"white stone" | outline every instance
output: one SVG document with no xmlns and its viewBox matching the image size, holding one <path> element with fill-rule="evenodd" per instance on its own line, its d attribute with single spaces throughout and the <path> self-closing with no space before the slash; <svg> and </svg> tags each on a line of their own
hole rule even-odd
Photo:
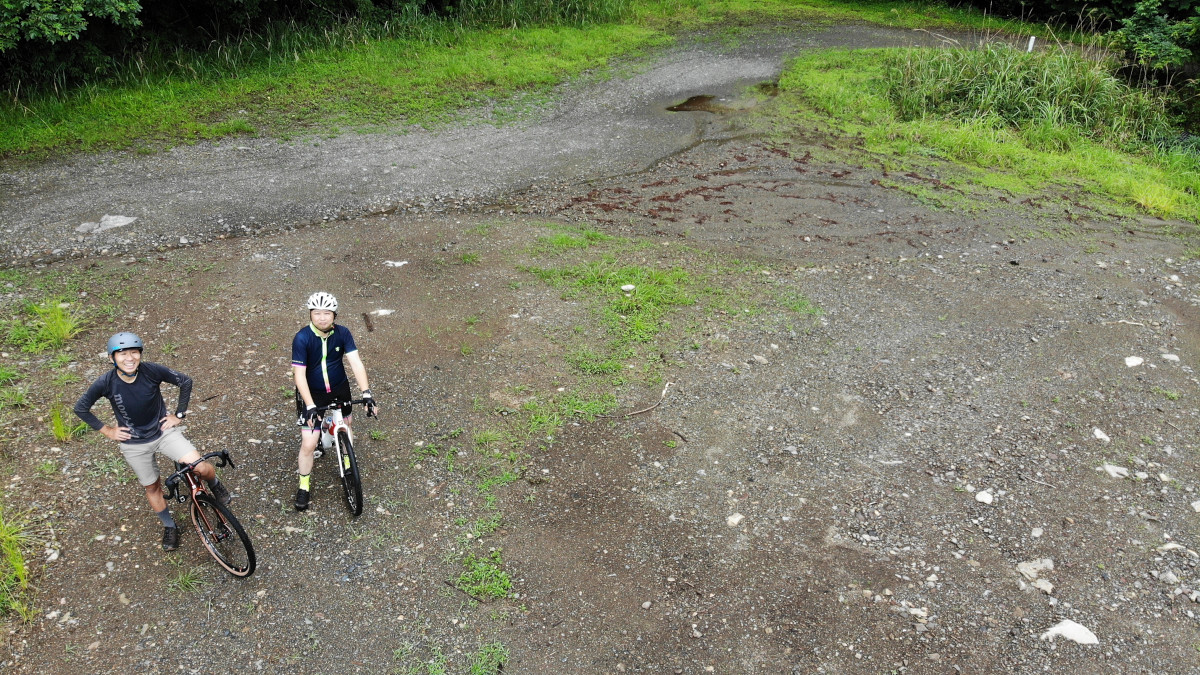
<svg viewBox="0 0 1200 675">
<path fill-rule="evenodd" d="M 730 527 L 736 527 L 744 520 L 744 516 L 739 513 L 733 513 L 727 517 L 727 525 Z"/>
<path fill-rule="evenodd" d="M 389 309 L 378 309 L 369 313 L 376 316 L 387 316 L 393 314 L 397 310 Z"/>
<path fill-rule="evenodd" d="M 1032 581 L 1038 579 L 1041 573 L 1054 570 L 1054 564 L 1051 558 L 1043 558 L 1030 561 L 1022 562 L 1017 564 L 1017 569 L 1027 580 Z"/>
<path fill-rule="evenodd" d="M 754 355 L 753 358 L 754 361 L 760 364 L 764 364 L 764 365 L 768 363 L 768 359 L 763 356 L 759 355 Z"/>
<path fill-rule="evenodd" d="M 1034 587 L 1042 591 L 1048 595 L 1052 594 L 1054 587 L 1049 581 L 1040 578 L 1031 583 Z"/>
<path fill-rule="evenodd" d="M 1093 436 L 1097 439 L 1105 443 L 1110 442 L 1110 437 L 1106 434 L 1099 428 L 1093 428 Z"/>
<path fill-rule="evenodd" d="M 1158 576 L 1159 581 L 1165 584 L 1172 585 L 1179 583 L 1179 578 L 1173 572 L 1168 570 L 1161 573 Z"/>
<path fill-rule="evenodd" d="M 1135 367 L 1141 365 L 1144 361 L 1143 357 L 1134 356 L 1130 356 L 1125 358 L 1125 363 L 1127 367 Z"/>
<path fill-rule="evenodd" d="M 1139 480 L 1146 480 L 1149 478 L 1149 474 L 1143 471 L 1139 471 L 1134 474 L 1135 478 Z"/>
<path fill-rule="evenodd" d="M 651 601 L 646 601 L 642 603 L 641 607 L 644 609 L 649 609 L 652 605 Z"/>
<path fill-rule="evenodd" d="M 384 266 L 398 268 L 410 263 L 407 261 L 396 261 L 386 260 L 383 262 Z"/>
<path fill-rule="evenodd" d="M 990 492 L 984 491 L 979 491 L 975 496 L 975 501 L 985 504 L 992 504 L 994 500 L 993 496 Z"/>
<path fill-rule="evenodd" d="M 101 218 L 99 223 L 84 223 L 77 227 L 76 231 L 82 233 L 98 233 L 107 230 L 129 225 L 138 219 L 135 217 L 105 215 Z"/>
<path fill-rule="evenodd" d="M 1060 636 L 1073 641 L 1079 644 L 1099 644 L 1099 641 L 1095 634 L 1087 628 L 1071 620 L 1063 620 L 1048 630 L 1040 636 L 1041 639 L 1053 641 L 1055 637 Z"/>
<path fill-rule="evenodd" d="M 1129 473 L 1128 469 L 1106 463 L 1097 469 L 1104 471 L 1114 478 L 1125 478 L 1129 477 Z"/>
<path fill-rule="evenodd" d="M 1044 533 L 1043 528 L 1039 527 L 1034 527 L 1031 532 L 1031 536 L 1035 538 L 1040 538 Z"/>
<path fill-rule="evenodd" d="M 1196 512 L 1200 512 L 1200 500 L 1196 500 L 1198 501 L 1195 501 L 1190 504 L 1194 511 Z"/>
<path fill-rule="evenodd" d="M 1162 354 L 1161 357 L 1162 359 L 1173 362 L 1178 362 L 1180 359 L 1178 355 L 1172 354 Z"/>
<path fill-rule="evenodd" d="M 621 286 L 621 290 L 625 292 L 631 292 L 635 290 L 636 286 L 633 284 L 626 284 Z"/>
</svg>

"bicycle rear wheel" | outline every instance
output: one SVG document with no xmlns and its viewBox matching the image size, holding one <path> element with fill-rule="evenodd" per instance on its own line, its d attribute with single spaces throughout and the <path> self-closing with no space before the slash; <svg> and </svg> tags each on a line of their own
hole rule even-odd
<svg viewBox="0 0 1200 675">
<path fill-rule="evenodd" d="M 191 511 L 191 519 L 205 546 L 209 552 L 226 571 L 237 577 L 248 577 L 254 572 L 256 564 L 256 556 L 250 540 L 241 525 L 225 505 L 220 503 L 207 493 L 202 493 L 192 500 Z"/>
<path fill-rule="evenodd" d="M 352 515 L 356 517 L 361 514 L 363 506 L 362 490 L 359 469 L 357 465 L 349 435 L 344 430 L 338 432 L 337 438 L 340 449 L 341 463 L 339 471 L 346 501 Z"/>
</svg>

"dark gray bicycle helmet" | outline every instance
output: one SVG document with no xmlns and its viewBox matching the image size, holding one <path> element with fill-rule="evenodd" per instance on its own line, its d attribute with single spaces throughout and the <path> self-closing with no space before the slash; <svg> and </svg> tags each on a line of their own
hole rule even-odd
<svg viewBox="0 0 1200 675">
<path fill-rule="evenodd" d="M 140 350 L 144 349 L 144 345 L 141 339 L 134 333 L 124 331 L 115 334 L 108 340 L 107 347 L 107 353 L 111 356 L 116 352 L 123 349 L 135 348 Z"/>
</svg>

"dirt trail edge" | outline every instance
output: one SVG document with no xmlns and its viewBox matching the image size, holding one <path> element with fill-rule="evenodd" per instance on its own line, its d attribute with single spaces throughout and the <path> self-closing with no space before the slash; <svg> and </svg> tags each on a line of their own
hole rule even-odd
<svg viewBox="0 0 1200 675">
<path fill-rule="evenodd" d="M 635 66 L 636 74 L 615 77 L 586 87 L 565 85 L 552 108 L 529 116 L 535 119 L 499 126 L 480 122 L 432 131 L 418 129 L 281 142 L 272 138 L 239 139 L 177 147 L 149 156 L 127 152 L 75 156 L 0 175 L 0 230 L 5 236 L 1 256 L 11 264 L 184 245 L 216 237 L 274 230 L 351 216 L 395 210 L 469 208 L 537 183 L 572 182 L 636 172 L 706 138 L 720 137 L 724 128 L 713 128 L 693 116 L 669 113 L 664 108 L 696 94 L 736 98 L 747 86 L 777 78 L 785 58 L 804 46 L 882 46 L 938 43 L 942 38 L 923 32 L 860 26 L 779 32 L 739 48 L 725 48 L 711 41 L 663 52 L 653 63 Z"/>
</svg>

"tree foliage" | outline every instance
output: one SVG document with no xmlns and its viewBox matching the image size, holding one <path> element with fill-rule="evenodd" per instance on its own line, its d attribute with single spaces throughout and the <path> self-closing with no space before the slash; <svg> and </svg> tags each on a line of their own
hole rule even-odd
<svg viewBox="0 0 1200 675">
<path fill-rule="evenodd" d="M 138 13 L 142 10 L 138 0 L 0 0 L 0 52 L 12 49 L 23 41 L 34 43 L 56 43 L 77 39 L 88 28 L 89 22 L 99 19 L 108 21 L 117 26 L 133 29 L 139 25 Z"/>
</svg>

